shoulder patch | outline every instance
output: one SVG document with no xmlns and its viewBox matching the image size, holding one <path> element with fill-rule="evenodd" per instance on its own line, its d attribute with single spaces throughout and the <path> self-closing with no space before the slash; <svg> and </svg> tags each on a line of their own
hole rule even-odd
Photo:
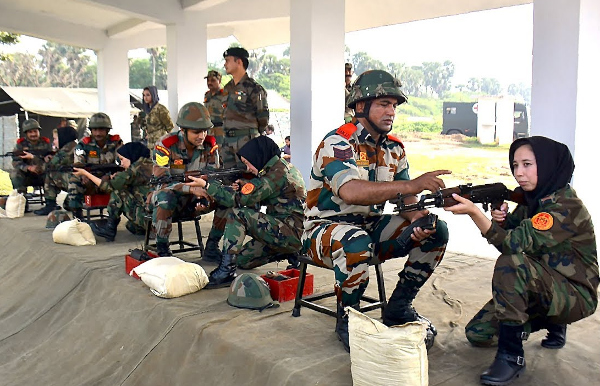
<svg viewBox="0 0 600 386">
<path fill-rule="evenodd" d="M 553 225 L 553 219 L 552 215 L 546 212 L 539 212 L 541 213 L 536 214 L 531 220 L 533 228 L 537 230 L 543 231 L 551 229 Z"/>
<path fill-rule="evenodd" d="M 404 145 L 403 144 L 399 138 L 393 135 L 389 135 L 388 133 L 387 138 L 390 140 L 394 142 L 399 143 L 402 148 L 404 149 Z"/>
<path fill-rule="evenodd" d="M 346 139 L 349 139 L 352 135 L 357 129 L 357 127 L 352 123 L 346 123 L 337 129 L 336 133 L 340 135 Z"/>
<path fill-rule="evenodd" d="M 51 142 L 49 138 L 45 137 L 41 137 L 41 140 L 44 142 L 49 144 Z"/>
<path fill-rule="evenodd" d="M 91 137 L 87 136 L 83 138 L 82 141 L 83 143 L 87 145 L 88 144 L 91 142 Z"/>
<path fill-rule="evenodd" d="M 27 138 L 20 138 L 17 140 L 17 144 L 19 144 L 23 143 L 26 139 Z"/>
<path fill-rule="evenodd" d="M 120 136 L 117 134 L 113 135 L 112 135 L 109 137 L 111 141 L 117 142 L 121 140 Z"/>
<path fill-rule="evenodd" d="M 178 136 L 176 133 L 167 137 L 162 140 L 162 144 L 166 147 L 170 147 L 177 143 L 179 140 Z"/>
<path fill-rule="evenodd" d="M 249 182 L 245 184 L 244 184 L 241 190 L 241 193 L 245 195 L 247 195 L 253 192 L 255 188 L 254 184 L 253 184 Z"/>
</svg>

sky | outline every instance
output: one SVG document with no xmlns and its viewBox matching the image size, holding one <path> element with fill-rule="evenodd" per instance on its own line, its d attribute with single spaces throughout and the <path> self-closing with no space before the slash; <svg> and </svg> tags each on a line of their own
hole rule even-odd
<svg viewBox="0 0 600 386">
<path fill-rule="evenodd" d="M 448 59 L 455 64 L 455 74 L 453 84 L 466 84 L 469 78 L 495 77 L 505 87 L 512 83 L 520 83 L 531 84 L 532 39 L 533 33 L 533 4 L 517 6 L 401 24 L 348 33 L 346 37 L 346 43 L 352 55 L 362 51 L 366 52 L 373 58 L 385 62 L 399 62 L 411 66 L 427 61 L 443 62 Z M 208 42 L 208 62 L 218 62 L 222 60 L 222 53 L 235 39 L 230 37 L 222 39 L 215 39 Z M 33 54 L 44 44 L 43 40 L 22 36 L 20 43 L 13 47 L 4 46 L 0 48 L 3 52 L 26 51 Z M 287 45 L 267 47 L 268 52 L 280 56 Z M 130 57 L 145 55 L 145 49 L 130 51 Z"/>
</svg>

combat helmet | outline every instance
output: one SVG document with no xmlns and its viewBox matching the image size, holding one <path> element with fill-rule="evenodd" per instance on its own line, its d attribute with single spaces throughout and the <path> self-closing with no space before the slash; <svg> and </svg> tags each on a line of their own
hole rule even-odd
<svg viewBox="0 0 600 386">
<path fill-rule="evenodd" d="M 256 309 L 261 311 L 266 308 L 274 307 L 278 307 L 280 304 L 272 299 L 268 285 L 263 278 L 253 273 L 244 273 L 238 276 L 237 276 L 230 286 L 229 294 L 227 299 L 227 303 L 232 306 L 240 308 Z"/>
<path fill-rule="evenodd" d="M 91 129 L 96 128 L 101 128 L 112 129 L 112 126 L 111 121 L 108 115 L 104 113 L 101 112 L 93 114 L 90 118 L 89 125 L 88 127 Z"/>
<path fill-rule="evenodd" d="M 201 103 L 195 102 L 188 102 L 179 111 L 176 123 L 181 129 L 206 130 L 213 128 L 213 124 L 210 119 L 210 115 L 208 111 Z"/>
<path fill-rule="evenodd" d="M 41 128 L 37 120 L 33 119 L 28 119 L 24 121 L 22 127 L 23 133 L 25 133 L 30 130 L 36 129 L 41 130 Z"/>
<path fill-rule="evenodd" d="M 54 210 L 48 214 L 47 219 L 46 226 L 44 226 L 48 229 L 53 229 L 60 223 L 71 220 L 67 211 L 63 209 L 60 209 L 60 207 L 56 207 L 58 208 Z"/>
<path fill-rule="evenodd" d="M 350 96 L 347 103 L 347 107 L 354 109 L 358 101 L 365 101 L 387 96 L 396 97 L 399 105 L 407 101 L 407 96 L 400 90 L 401 82 L 396 78 L 387 72 L 380 70 L 371 70 L 363 73 L 356 79 L 352 86 Z"/>
</svg>

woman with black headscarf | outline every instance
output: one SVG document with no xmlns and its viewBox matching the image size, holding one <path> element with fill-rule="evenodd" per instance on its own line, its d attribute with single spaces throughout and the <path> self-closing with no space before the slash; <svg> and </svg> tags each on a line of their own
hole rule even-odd
<svg viewBox="0 0 600 386">
<path fill-rule="evenodd" d="M 199 196 L 208 196 L 220 205 L 228 208 L 223 245 L 223 257 L 219 266 L 210 273 L 207 288 L 217 288 L 227 286 L 235 279 L 236 266 L 249 269 L 287 258 L 301 250 L 300 238 L 303 228 L 303 205 L 306 195 L 304 182 L 301 174 L 296 168 L 280 157 L 280 150 L 273 140 L 264 135 L 251 140 L 240 149 L 237 154 L 240 159 L 247 167 L 248 172 L 255 176 L 250 180 L 237 182 L 233 187 L 226 187 L 215 181 L 206 181 L 199 178 L 188 184 L 192 187 L 190 191 Z M 260 211 L 260 206 L 266 206 L 266 214 Z M 252 238 L 247 243 L 243 243 L 246 236 Z"/>
<path fill-rule="evenodd" d="M 584 318 L 594 313 L 598 302 L 597 291 L 600 280 L 594 229 L 589 212 L 569 184 L 574 170 L 574 162 L 567 146 L 546 137 L 535 136 L 516 140 L 510 147 L 509 156 L 511 170 L 525 196 L 525 205 L 519 205 L 511 214 L 507 213 L 508 206 L 505 202 L 500 209 L 492 211 L 491 221 L 472 202 L 457 195 L 452 197 L 460 203 L 445 209 L 456 214 L 468 214 L 479 228 L 483 236 L 502 253 L 496 261 L 492 282 L 493 297 L 465 327 L 468 340 L 475 346 L 490 346 L 498 338 L 498 350 L 494 362 L 480 377 L 482 385 L 504 385 L 509 383 L 526 369 L 522 341 L 532 332 L 545 328 L 549 332 L 541 344 L 544 348 L 561 349 L 566 341 L 566 325 Z"/>
<path fill-rule="evenodd" d="M 126 227 L 130 232 L 136 235 L 143 235 L 145 231 L 144 221 L 146 200 L 148 193 L 152 191 L 149 183 L 152 176 L 153 165 L 148 148 L 139 142 L 130 142 L 117 149 L 117 154 L 125 170 L 115 174 L 109 179 L 100 179 L 84 169 L 74 168 L 74 174 L 78 176 L 85 176 L 98 186 L 101 192 L 110 193 L 110 198 L 107 210 L 108 216 L 105 224 L 94 223 L 90 224 L 93 231 L 97 236 L 103 237 L 108 241 L 114 241 L 122 213 L 128 219 Z"/>
<path fill-rule="evenodd" d="M 158 92 L 156 86 L 148 86 L 143 89 L 143 107 L 146 119 L 146 135 L 147 147 L 152 150 L 159 139 L 166 134 L 173 130 L 174 126 L 167 107 L 157 102 L 159 102 Z"/>
</svg>

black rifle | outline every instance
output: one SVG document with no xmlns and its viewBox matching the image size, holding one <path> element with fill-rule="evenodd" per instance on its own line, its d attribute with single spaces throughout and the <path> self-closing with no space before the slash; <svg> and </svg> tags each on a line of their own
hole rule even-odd
<svg viewBox="0 0 600 386">
<path fill-rule="evenodd" d="M 48 150 L 37 150 L 31 149 L 33 150 L 21 151 L 23 150 L 8 152 L 4 154 L 0 154 L 0 157 L 17 157 L 24 156 L 26 152 L 32 154 L 37 157 L 42 158 L 46 157 L 48 155 L 52 155 L 56 154 L 56 151 Z"/>
<path fill-rule="evenodd" d="M 224 185 L 230 185 L 241 178 L 253 178 L 246 170 L 235 168 L 231 168 L 227 169 L 201 170 L 188 171 L 182 174 L 172 175 L 165 175 L 158 177 L 153 177 L 150 181 L 150 185 L 156 185 L 167 184 L 175 182 L 191 182 L 190 176 L 195 177 L 202 177 L 206 180 L 216 180 L 220 182 Z"/>
<path fill-rule="evenodd" d="M 56 169 L 57 171 L 66 172 L 73 172 L 73 168 L 77 168 L 84 169 L 94 175 L 100 177 L 107 174 L 112 174 L 118 172 L 126 170 L 121 166 L 113 163 L 108 164 L 83 164 L 63 165 Z"/>
<path fill-rule="evenodd" d="M 396 208 L 399 212 L 422 210 L 429 207 L 449 207 L 459 203 L 452 198 L 452 194 L 457 194 L 475 203 L 481 203 L 486 212 L 491 204 L 492 209 L 499 209 L 504 201 L 507 200 L 520 204 L 525 203 L 523 192 L 520 188 L 514 191 L 508 189 L 503 183 L 494 183 L 492 184 L 478 185 L 474 186 L 471 184 L 461 185 L 451 188 L 442 189 L 430 194 L 421 195 L 418 202 L 409 204 L 404 204 L 404 199 L 408 197 L 414 197 L 414 195 L 398 195 L 399 201 Z"/>
</svg>

